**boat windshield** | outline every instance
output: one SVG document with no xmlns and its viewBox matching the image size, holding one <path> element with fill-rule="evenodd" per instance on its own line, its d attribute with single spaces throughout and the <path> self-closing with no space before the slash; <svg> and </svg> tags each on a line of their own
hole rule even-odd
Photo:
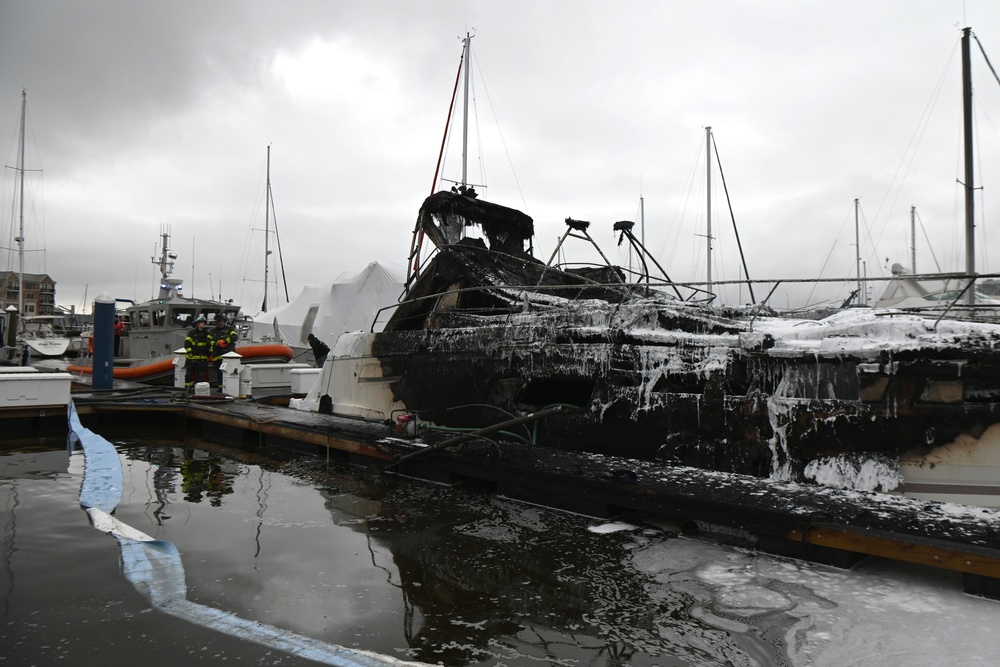
<svg viewBox="0 0 1000 667">
<path fill-rule="evenodd" d="M 65 318 L 53 316 L 38 316 L 36 317 L 25 317 L 23 323 L 23 328 L 25 332 L 35 332 L 44 335 L 62 335 L 66 328 Z"/>
<path fill-rule="evenodd" d="M 226 316 L 228 322 L 232 323 L 235 319 L 239 311 L 229 310 L 224 310 L 216 308 L 204 308 L 201 313 L 209 323 L 214 323 L 220 313 Z"/>
<path fill-rule="evenodd" d="M 195 317 L 196 308 L 172 308 L 170 316 L 170 324 L 178 326 L 193 326 L 193 321 Z"/>
</svg>

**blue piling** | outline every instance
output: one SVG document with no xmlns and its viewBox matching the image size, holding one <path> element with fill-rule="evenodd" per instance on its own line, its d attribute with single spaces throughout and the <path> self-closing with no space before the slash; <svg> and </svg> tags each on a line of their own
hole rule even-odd
<svg viewBox="0 0 1000 667">
<path fill-rule="evenodd" d="M 93 389 L 111 389 L 113 384 L 113 369 L 115 300 L 106 293 L 102 293 L 94 302 L 94 315 L 92 385 Z"/>
</svg>

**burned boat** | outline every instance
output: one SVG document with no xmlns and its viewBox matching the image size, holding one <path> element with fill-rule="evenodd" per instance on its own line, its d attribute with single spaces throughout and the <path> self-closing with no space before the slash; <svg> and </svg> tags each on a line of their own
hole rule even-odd
<svg viewBox="0 0 1000 667">
<path fill-rule="evenodd" d="M 784 319 L 760 307 L 730 308 L 710 305 L 704 293 L 689 292 L 644 268 L 637 277 L 611 265 L 576 269 L 541 262 L 531 254 L 533 221 L 524 213 L 459 193 L 439 192 L 423 202 L 416 228 L 436 245 L 436 254 L 408 282 L 404 295 L 379 332 L 344 333 L 337 341 L 316 388 L 299 408 L 398 423 L 401 432 L 473 430 L 560 405 L 565 409 L 496 437 L 519 438 L 538 445 L 781 479 L 797 479 L 828 461 L 895 461 L 902 452 L 926 451 L 966 433 L 980 433 L 1000 420 L 1000 326 L 947 320 L 935 321 L 887 309 L 847 309 L 821 321 Z M 568 219 L 567 236 L 592 241 L 585 222 Z M 615 223 L 619 239 L 644 252 L 627 223 Z M 468 227 L 480 227 L 485 239 L 461 237 Z M 642 266 L 656 265 L 646 252 Z"/>
</svg>

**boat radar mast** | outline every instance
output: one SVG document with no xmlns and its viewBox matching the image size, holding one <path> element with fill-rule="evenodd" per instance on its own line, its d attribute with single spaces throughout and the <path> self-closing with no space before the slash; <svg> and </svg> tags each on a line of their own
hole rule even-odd
<svg viewBox="0 0 1000 667">
<path fill-rule="evenodd" d="M 182 289 L 183 279 L 173 278 L 169 277 L 174 268 L 174 264 L 177 256 L 169 250 L 169 233 L 165 231 L 161 231 L 162 245 L 160 258 L 152 257 L 151 262 L 160 269 L 159 299 L 167 299 L 178 296 Z"/>
</svg>

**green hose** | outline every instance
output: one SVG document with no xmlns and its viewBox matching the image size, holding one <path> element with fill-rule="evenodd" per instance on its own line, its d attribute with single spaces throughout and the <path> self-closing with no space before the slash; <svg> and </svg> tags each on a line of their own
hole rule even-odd
<svg viewBox="0 0 1000 667">
<path fill-rule="evenodd" d="M 576 410 L 580 410 L 580 407 L 572 404 L 564 403 L 556 403 L 545 406 L 542 410 L 554 407 L 567 407 Z M 533 424 L 530 444 L 533 446 L 537 445 L 537 429 L 540 421 L 537 421 Z"/>
</svg>

